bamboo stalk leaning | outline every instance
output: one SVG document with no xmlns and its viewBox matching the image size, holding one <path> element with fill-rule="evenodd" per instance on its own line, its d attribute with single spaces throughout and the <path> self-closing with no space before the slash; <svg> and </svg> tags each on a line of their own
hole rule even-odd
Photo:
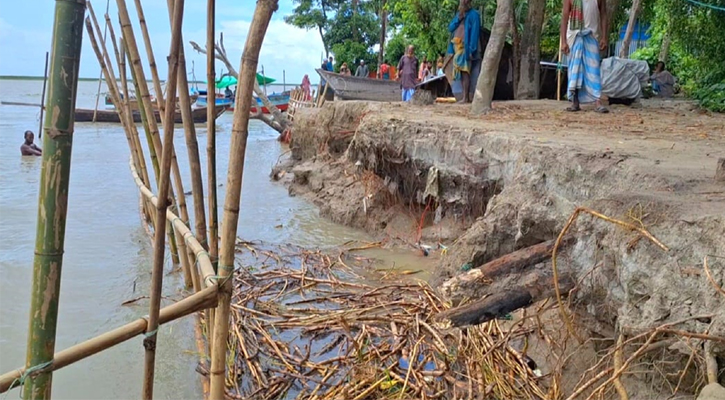
<svg viewBox="0 0 725 400">
<path fill-rule="evenodd" d="M 132 76 L 137 89 L 137 96 L 140 96 L 139 108 L 147 135 L 152 161 L 155 170 L 157 185 L 159 182 L 159 169 L 157 155 L 161 154 L 162 146 L 158 126 L 156 120 L 144 71 L 141 62 L 137 44 L 126 5 L 125 0 L 117 0 L 119 16 L 119 20 L 126 44 L 126 48 L 132 68 Z M 171 254 L 174 263 L 179 263 L 180 260 L 177 249 L 177 244 L 173 235 L 173 230 L 169 230 Z M 172 187 L 169 193 L 169 195 L 174 203 L 174 191 Z M 185 208 L 180 205 L 181 217 L 184 218 L 184 214 Z M 181 197 L 183 194 L 183 187 L 177 187 Z M 175 173 L 178 173 L 178 167 L 173 169 Z"/>
<path fill-rule="evenodd" d="M 220 258 L 217 273 L 219 277 L 219 303 L 215 313 L 214 332 L 210 378 L 211 383 L 210 400 L 223 400 L 225 391 L 225 364 L 229 326 L 230 304 L 235 254 L 235 247 L 241 199 L 241 191 L 248 132 L 248 125 L 259 54 L 272 14 L 278 9 L 278 0 L 258 0 L 251 23 L 240 65 L 240 77 L 235 102 L 234 118 L 230 148 L 230 160 L 227 176 L 227 189 L 225 198 L 224 217 L 221 227 L 222 232 L 221 239 Z"/>
<path fill-rule="evenodd" d="M 54 112 L 46 114 L 44 125 L 42 164 L 40 176 L 40 183 L 31 303 L 26 360 L 26 372 L 30 369 L 33 373 L 23 375 L 27 377 L 23 394 L 25 399 L 51 399 L 52 382 L 57 322 L 65 233 L 75 109 L 83 30 L 83 17 L 85 13 L 85 0 L 71 1 L 56 1 L 50 66 L 49 91 L 45 106 Z"/>
<path fill-rule="evenodd" d="M 156 95 L 156 102 L 159 112 L 159 116 L 163 125 L 165 118 L 165 105 L 164 96 L 152 46 L 142 6 L 139 0 L 135 0 L 135 4 L 148 59 L 152 77 L 152 81 Z M 183 194 L 184 193 L 183 184 L 177 159 L 175 149 L 173 149 L 172 158 L 172 169 L 174 180 L 174 184 L 179 194 L 175 199 L 182 219 L 185 223 L 189 224 L 189 217 L 186 204 L 186 200 Z M 186 287 L 192 287 L 191 265 L 194 263 L 189 261 L 193 255 L 186 253 L 184 244 L 178 243 L 179 250 L 178 257 L 181 262 Z M 174 102 L 174 108 L 176 108 L 176 102 Z M 153 117 L 155 123 L 155 112 Z"/>
<path fill-rule="evenodd" d="M 161 171 L 159 185 L 159 200 L 157 204 L 157 217 L 155 227 L 153 267 L 152 272 L 148 327 L 144 341 L 145 355 L 142 397 L 146 399 L 152 399 L 154 379 L 157 332 L 158 328 L 165 253 L 165 230 L 167 222 L 166 213 L 169 203 L 170 175 L 173 152 L 174 106 L 179 68 L 179 51 L 181 40 L 181 30 L 183 22 L 183 14 L 184 0 L 177 0 L 173 15 L 171 43 L 168 60 L 168 92 L 164 125 L 164 138 Z"/>
<path fill-rule="evenodd" d="M 182 44 L 179 53 L 179 60 L 178 89 L 179 105 L 184 129 L 190 172 L 192 188 L 192 193 L 194 205 L 194 222 L 196 238 L 205 248 L 208 248 L 205 211 L 204 202 L 204 188 L 202 176 L 199 149 L 191 108 L 191 101 L 188 82 L 184 49 Z M 209 109 L 213 113 L 212 120 L 216 119 L 215 110 L 215 102 L 212 102 L 207 105 L 207 116 L 209 116 Z M 167 2 L 170 20 L 174 6 L 174 0 L 168 0 Z"/>
<path fill-rule="evenodd" d="M 141 174 L 143 180 L 146 185 L 150 185 L 149 179 L 142 150 L 139 142 L 133 138 L 138 138 L 138 133 L 136 125 L 133 120 L 133 116 L 130 104 L 127 75 L 126 72 L 126 60 L 123 39 L 122 37 L 119 46 L 121 49 L 120 53 L 116 50 L 118 57 L 122 93 L 121 106 L 124 110 L 126 114 L 126 133 L 129 143 L 132 159 L 136 168 Z M 150 204 L 143 196 L 140 196 L 143 214 L 147 223 L 153 221 L 151 211 L 149 210 Z M 106 14 L 107 21 L 110 26 L 110 20 Z"/>
<path fill-rule="evenodd" d="M 219 226 L 218 228 L 219 215 L 217 205 L 216 160 L 216 121 L 213 108 L 207 108 L 206 113 L 206 140 L 207 170 L 208 175 L 207 179 L 207 183 L 209 187 L 209 252 L 214 263 L 216 265 L 219 254 Z M 214 50 L 214 38 L 216 35 L 216 29 L 214 20 L 216 13 L 216 5 L 215 0 L 207 0 L 206 11 L 206 79 L 207 83 L 206 92 L 207 99 L 213 98 L 216 104 L 216 91 L 215 86 L 216 78 Z"/>
</svg>

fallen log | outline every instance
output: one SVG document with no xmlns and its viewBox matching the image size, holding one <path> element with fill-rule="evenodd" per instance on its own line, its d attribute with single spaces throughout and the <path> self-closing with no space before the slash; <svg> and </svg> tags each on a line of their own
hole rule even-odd
<svg viewBox="0 0 725 400">
<path fill-rule="evenodd" d="M 461 289 L 475 285 L 482 285 L 495 278 L 505 275 L 522 272 L 541 262 L 548 260 L 551 256 L 555 241 L 551 240 L 518 250 L 486 263 L 463 274 L 453 277 L 442 284 L 440 289 L 442 293 L 451 298 L 453 293 Z M 563 241 L 560 248 L 571 243 L 573 238 L 568 238 Z"/>
<path fill-rule="evenodd" d="M 440 321 L 450 321 L 450 327 L 462 327 L 481 324 L 504 316 L 519 309 L 523 308 L 554 295 L 554 288 L 551 276 L 547 274 L 533 273 L 527 280 L 533 280 L 530 284 L 500 290 L 484 298 L 465 305 L 453 308 L 440 313 L 435 318 Z M 565 276 L 558 282 L 562 292 L 569 292 L 574 286 L 574 281 Z"/>
</svg>

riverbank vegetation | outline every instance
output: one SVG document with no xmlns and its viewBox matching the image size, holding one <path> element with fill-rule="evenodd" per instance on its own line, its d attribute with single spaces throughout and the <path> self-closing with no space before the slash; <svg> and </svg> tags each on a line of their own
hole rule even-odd
<svg viewBox="0 0 725 400">
<path fill-rule="evenodd" d="M 294 13 L 284 18 L 288 23 L 298 27 L 318 31 L 325 47 L 326 57 L 334 53 L 336 69 L 344 62 L 356 64 L 363 58 L 374 71 L 382 60 L 394 65 L 402 55 L 407 44 L 415 45 L 419 59 L 434 60 L 445 53 L 449 36 L 448 25 L 458 6 L 457 0 L 294 0 L 295 6 Z M 637 50 L 631 57 L 647 60 L 652 68 L 657 61 L 665 61 L 670 71 L 676 76 L 684 94 L 698 100 L 703 107 L 716 111 L 725 111 L 725 64 L 722 57 L 725 52 L 725 37 L 717 29 L 725 24 L 725 0 L 696 1 L 692 0 L 608 0 L 607 5 L 609 28 L 609 54 L 613 56 L 622 30 L 630 19 L 647 27 L 650 37 L 645 46 Z M 535 69 L 520 67 L 541 60 L 556 62 L 559 44 L 559 27 L 561 19 L 561 0 L 512 0 L 508 15 L 507 41 L 513 45 L 514 53 L 516 99 L 536 98 L 537 90 L 528 90 L 535 81 Z M 495 1 L 473 0 L 473 7 L 481 12 L 484 27 L 491 30 L 497 5 Z M 382 58 L 379 52 L 382 41 L 384 50 Z M 380 34 L 385 21 L 385 35 Z"/>
</svg>

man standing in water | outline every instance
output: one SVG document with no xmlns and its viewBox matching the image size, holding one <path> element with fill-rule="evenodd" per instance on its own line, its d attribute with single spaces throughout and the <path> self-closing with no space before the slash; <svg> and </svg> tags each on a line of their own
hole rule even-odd
<svg viewBox="0 0 725 400">
<path fill-rule="evenodd" d="M 607 49 L 607 41 L 606 0 L 564 0 L 562 18 L 560 28 L 561 51 L 568 56 L 568 76 L 567 93 L 573 105 L 566 109 L 573 112 L 580 111 L 580 103 L 596 103 L 595 111 L 599 113 L 607 113 L 608 109 L 601 105 L 600 51 Z"/>
<path fill-rule="evenodd" d="M 402 92 L 402 100 L 406 102 L 410 101 L 413 95 L 417 83 L 418 61 L 414 54 L 414 45 L 409 45 L 407 49 L 406 54 L 401 57 L 397 67 L 397 80 L 400 80 Z"/>
<path fill-rule="evenodd" d="M 21 155 L 26 156 L 42 156 L 42 150 L 38 146 L 34 144 L 34 133 L 29 130 L 24 132 L 24 136 L 25 142 L 21 146 L 20 151 L 21 149 Z"/>
<path fill-rule="evenodd" d="M 460 0 L 458 12 L 449 25 L 449 31 L 453 36 L 448 48 L 448 53 L 453 55 L 453 63 L 455 74 L 455 80 L 461 82 L 462 90 L 462 102 L 468 103 L 472 101 L 472 95 L 476 85 L 471 85 L 471 74 L 476 74 L 480 71 L 481 55 L 481 50 L 479 45 L 480 33 L 480 14 L 471 8 L 471 0 Z"/>
</svg>

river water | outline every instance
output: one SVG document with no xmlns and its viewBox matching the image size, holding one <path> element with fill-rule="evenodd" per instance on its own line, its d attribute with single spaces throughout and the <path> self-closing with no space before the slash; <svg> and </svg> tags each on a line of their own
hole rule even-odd
<svg viewBox="0 0 725 400">
<path fill-rule="evenodd" d="M 57 352 L 149 313 L 144 300 L 122 307 L 121 302 L 148 294 L 152 253 L 149 239 L 140 221 L 138 192 L 128 169 L 129 152 L 123 130 L 116 124 L 77 123 L 74 133 L 69 202 L 56 348 Z M 24 365 L 25 358 L 41 158 L 21 157 L 19 151 L 25 129 L 36 131 L 36 141 L 42 148 L 42 140 L 37 139 L 39 110 L 35 108 L 2 105 L 0 111 L 0 275 L 0 374 Z M 269 180 L 269 171 L 286 148 L 276 140 L 277 133 L 258 121 L 252 121 L 247 151 L 240 222 L 238 234 L 243 239 L 315 247 L 335 246 L 349 240 L 368 240 L 363 233 L 331 223 L 319 217 L 315 208 L 301 199 L 289 197 L 284 187 Z M 53 394 L 54 398 L 123 399 L 140 398 L 143 369 L 142 338 L 134 339 L 54 373 Z M 157 398 L 180 399 L 201 398 L 201 385 L 195 369 L 198 358 L 193 331 L 193 317 L 161 326 L 156 363 L 155 394 Z M 40 103 L 42 81 L 0 80 L 0 101 Z M 228 112 L 219 118 L 217 131 L 219 198 L 223 203 L 232 117 Z M 170 299 L 182 298 L 182 276 L 167 262 L 163 293 Z M 185 191 L 191 190 L 183 131 L 176 129 L 175 136 L 177 155 L 184 176 Z M 79 82 L 77 107 L 94 108 L 97 82 Z M 196 125 L 203 165 L 206 166 L 206 126 Z M 8 396 L 17 396 L 18 388 Z"/>
</svg>

